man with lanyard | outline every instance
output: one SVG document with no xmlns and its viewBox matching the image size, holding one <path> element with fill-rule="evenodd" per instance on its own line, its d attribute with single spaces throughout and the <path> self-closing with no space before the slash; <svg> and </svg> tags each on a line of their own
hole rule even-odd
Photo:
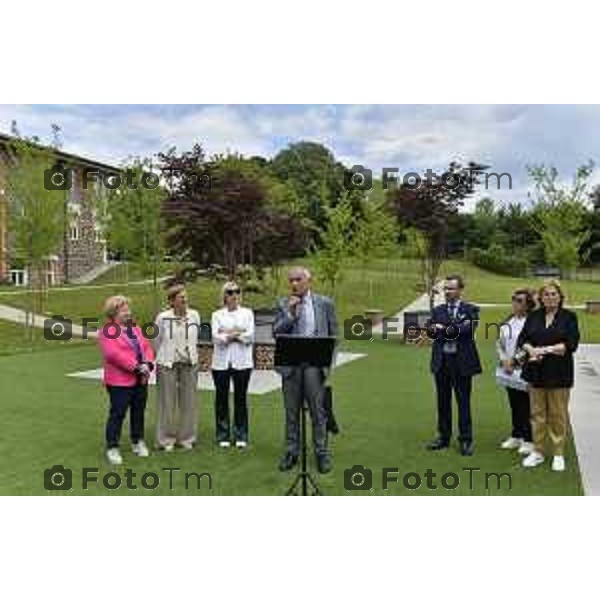
<svg viewBox="0 0 600 600">
<path fill-rule="evenodd" d="M 433 309 L 429 327 L 433 340 L 431 360 L 431 370 L 435 379 L 437 397 L 438 437 L 427 446 L 431 450 L 440 450 L 449 447 L 452 431 L 452 391 L 455 394 L 458 408 L 459 440 L 461 454 L 468 456 L 473 455 L 473 438 L 470 399 L 471 399 L 472 377 L 482 371 L 474 336 L 479 319 L 479 310 L 477 306 L 462 300 L 464 284 L 461 275 L 453 275 L 446 278 L 445 287 L 446 302 Z"/>
</svg>

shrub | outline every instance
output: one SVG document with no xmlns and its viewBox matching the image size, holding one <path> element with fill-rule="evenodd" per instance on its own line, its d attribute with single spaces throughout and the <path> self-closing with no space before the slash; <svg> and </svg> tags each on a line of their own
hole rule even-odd
<svg viewBox="0 0 600 600">
<path fill-rule="evenodd" d="M 262 293 L 264 285 L 257 279 L 251 279 L 247 280 L 243 286 L 243 291 L 250 293 Z"/>
<path fill-rule="evenodd" d="M 509 250 L 497 244 L 493 244 L 486 250 L 476 248 L 472 249 L 469 254 L 469 258 L 473 264 L 481 268 L 495 273 L 512 276 L 526 276 L 529 268 L 529 260 L 521 253 Z"/>
</svg>

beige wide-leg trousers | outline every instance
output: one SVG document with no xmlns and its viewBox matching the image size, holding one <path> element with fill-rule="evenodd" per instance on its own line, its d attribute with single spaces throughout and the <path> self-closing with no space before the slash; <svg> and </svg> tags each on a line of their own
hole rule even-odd
<svg viewBox="0 0 600 600">
<path fill-rule="evenodd" d="M 549 438 L 551 454 L 555 456 L 564 456 L 564 448 L 568 427 L 569 416 L 568 411 L 568 405 L 570 394 L 570 388 L 540 388 L 530 387 L 532 431 L 535 450 L 541 454 L 545 454 L 546 439 Z"/>
<path fill-rule="evenodd" d="M 197 365 L 181 363 L 175 363 L 172 368 L 159 365 L 157 375 L 158 395 L 156 442 L 159 447 L 163 447 L 175 444 L 192 444 L 196 442 L 197 432 L 197 392 L 198 370 Z"/>
</svg>

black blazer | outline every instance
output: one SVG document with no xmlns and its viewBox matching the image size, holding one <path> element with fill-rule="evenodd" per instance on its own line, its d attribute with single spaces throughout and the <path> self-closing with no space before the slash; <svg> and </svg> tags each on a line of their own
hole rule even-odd
<svg viewBox="0 0 600 600">
<path fill-rule="evenodd" d="M 455 321 L 451 317 L 446 303 L 436 306 L 432 311 L 428 327 L 432 327 L 437 323 L 454 327 L 438 331 L 430 329 L 433 342 L 430 367 L 433 374 L 439 372 L 443 365 L 443 349 L 445 341 L 455 341 L 457 345 L 457 361 L 460 374 L 464 376 L 472 376 L 482 372 L 481 364 L 474 338 L 475 331 L 479 321 L 479 308 L 475 305 L 461 300 Z"/>
<path fill-rule="evenodd" d="M 540 362 L 526 362 L 522 370 L 522 378 L 534 387 L 553 388 L 571 388 L 574 383 L 574 365 L 573 354 L 577 349 L 580 337 L 576 313 L 563 308 L 558 310 L 550 327 L 546 328 L 545 321 L 545 307 L 533 311 L 529 314 L 517 341 L 517 347 L 521 348 L 526 342 L 534 346 L 546 346 L 564 343 L 566 347 L 566 352 L 565 356 L 549 355 L 544 356 Z"/>
</svg>

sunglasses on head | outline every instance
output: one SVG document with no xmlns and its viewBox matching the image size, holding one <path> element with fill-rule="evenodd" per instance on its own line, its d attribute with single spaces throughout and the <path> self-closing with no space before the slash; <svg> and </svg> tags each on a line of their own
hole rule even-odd
<svg viewBox="0 0 600 600">
<path fill-rule="evenodd" d="M 515 295 L 516 296 L 512 296 L 512 301 L 518 302 L 521 303 L 525 302 L 525 298 L 524 297 Z"/>
<path fill-rule="evenodd" d="M 240 294 L 240 290 L 239 288 L 235 288 L 233 289 L 229 289 L 225 291 L 225 293 L 227 296 L 231 296 L 236 294 Z"/>
</svg>

